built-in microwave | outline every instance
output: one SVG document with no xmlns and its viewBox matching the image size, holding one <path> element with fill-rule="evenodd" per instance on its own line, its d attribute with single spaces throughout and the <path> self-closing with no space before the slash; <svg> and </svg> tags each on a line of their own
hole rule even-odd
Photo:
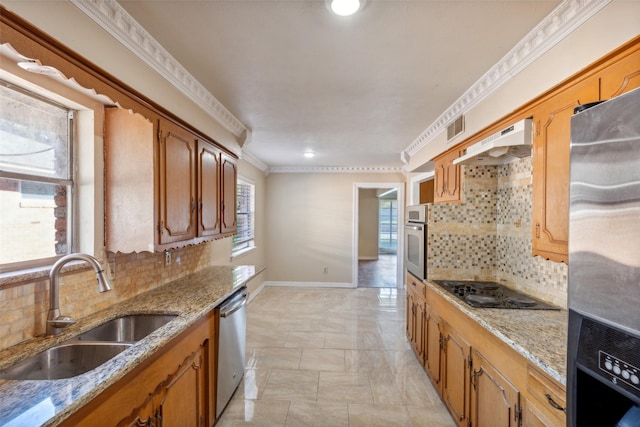
<svg viewBox="0 0 640 427">
<path fill-rule="evenodd" d="M 428 205 L 416 205 L 412 206 L 408 206 L 406 212 L 406 220 L 404 228 L 404 261 L 405 269 L 416 277 L 422 280 L 427 278 L 426 260 L 427 250 L 427 221 Z"/>
</svg>

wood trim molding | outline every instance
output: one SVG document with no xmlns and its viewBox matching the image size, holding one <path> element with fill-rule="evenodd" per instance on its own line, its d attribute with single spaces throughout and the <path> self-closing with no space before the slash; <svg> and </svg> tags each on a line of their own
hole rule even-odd
<svg viewBox="0 0 640 427">
<path fill-rule="evenodd" d="M 144 62 L 221 124 L 226 129 L 238 137 L 247 131 L 246 127 L 198 81 L 165 49 L 136 21 L 114 0 L 70 0 L 73 4 Z"/>
<path fill-rule="evenodd" d="M 613 0 L 577 0 L 575 1 L 564 1 L 531 31 L 509 52 L 477 81 L 427 128 L 423 133 L 406 148 L 405 152 L 412 156 L 426 145 L 445 129 L 448 124 L 458 116 L 469 111 L 484 99 L 493 93 L 513 77 L 541 56 L 612 1 Z"/>
<path fill-rule="evenodd" d="M 269 173 L 404 173 L 403 167 L 375 166 L 355 166 L 333 167 L 299 167 L 297 166 L 289 167 L 284 166 L 284 167 L 269 167 Z"/>
</svg>

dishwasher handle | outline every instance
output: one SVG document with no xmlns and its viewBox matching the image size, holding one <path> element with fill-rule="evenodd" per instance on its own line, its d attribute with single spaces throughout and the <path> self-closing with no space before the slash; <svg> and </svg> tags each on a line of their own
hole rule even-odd
<svg viewBox="0 0 640 427">
<path fill-rule="evenodd" d="M 240 309 L 246 305 L 247 297 L 247 293 L 248 292 L 244 291 L 237 296 L 233 298 L 227 303 L 220 308 L 220 317 L 225 318 L 230 316 Z"/>
</svg>

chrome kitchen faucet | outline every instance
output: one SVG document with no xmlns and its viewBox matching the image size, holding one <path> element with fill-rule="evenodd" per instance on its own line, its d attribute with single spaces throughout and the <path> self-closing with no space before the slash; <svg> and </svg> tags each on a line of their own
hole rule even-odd
<svg viewBox="0 0 640 427">
<path fill-rule="evenodd" d="M 96 273 L 96 277 L 98 284 L 98 290 L 100 293 L 112 290 L 112 286 L 103 269 L 97 259 L 92 256 L 85 254 L 77 253 L 64 256 L 58 260 L 54 264 L 49 274 L 50 286 L 50 306 L 47 318 L 46 329 L 46 336 L 59 335 L 63 329 L 75 323 L 73 317 L 61 315 L 59 307 L 59 281 L 58 277 L 61 269 L 66 262 L 77 260 L 86 262 L 92 266 Z"/>
</svg>

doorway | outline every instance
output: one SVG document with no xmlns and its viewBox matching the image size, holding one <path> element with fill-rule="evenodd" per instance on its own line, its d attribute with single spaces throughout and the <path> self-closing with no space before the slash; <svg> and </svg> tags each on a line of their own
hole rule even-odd
<svg viewBox="0 0 640 427">
<path fill-rule="evenodd" d="M 404 187 L 402 183 L 357 183 L 355 189 L 354 214 L 354 263 L 353 267 L 354 287 L 391 288 L 403 288 L 402 261 L 403 236 L 401 232 L 402 219 L 404 215 Z"/>
</svg>

